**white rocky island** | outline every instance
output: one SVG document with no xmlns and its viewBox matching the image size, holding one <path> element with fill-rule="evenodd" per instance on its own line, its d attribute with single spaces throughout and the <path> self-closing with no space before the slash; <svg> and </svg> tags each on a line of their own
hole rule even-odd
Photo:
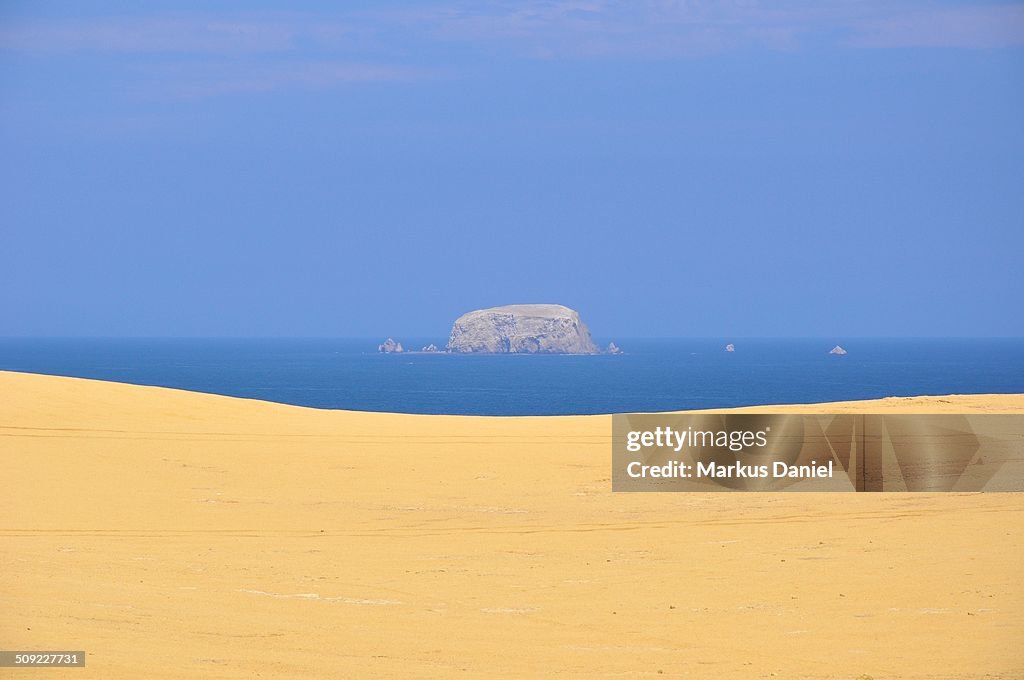
<svg viewBox="0 0 1024 680">
<path fill-rule="evenodd" d="M 392 338 L 388 337 L 383 344 L 378 345 L 378 353 L 402 353 L 405 351 L 401 343 L 396 341 Z"/>
<path fill-rule="evenodd" d="M 447 347 L 448 351 L 454 353 L 529 353 L 568 354 L 597 354 L 601 352 L 594 342 L 587 327 L 582 321 L 577 312 L 564 306 L 555 304 L 518 304 L 472 311 L 460 316 L 453 325 Z"/>
</svg>

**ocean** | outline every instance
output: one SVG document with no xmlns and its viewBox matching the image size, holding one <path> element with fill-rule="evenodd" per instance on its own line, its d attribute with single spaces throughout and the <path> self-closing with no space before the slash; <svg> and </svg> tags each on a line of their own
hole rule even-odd
<svg viewBox="0 0 1024 680">
<path fill-rule="evenodd" d="M 0 338 L 0 369 L 154 385 L 321 408 L 429 414 L 501 415 L 549 415 L 657 411 L 864 399 L 892 396 L 1024 392 L 1024 339 L 854 339 L 838 341 L 849 353 L 842 357 L 828 354 L 836 339 L 621 339 L 622 355 L 576 356 L 405 354 L 377 354 L 375 339 L 51 339 Z M 401 338 L 407 348 L 434 343 L 443 346 L 443 338 Z M 730 354 L 723 349 L 731 341 L 737 350 Z"/>
</svg>

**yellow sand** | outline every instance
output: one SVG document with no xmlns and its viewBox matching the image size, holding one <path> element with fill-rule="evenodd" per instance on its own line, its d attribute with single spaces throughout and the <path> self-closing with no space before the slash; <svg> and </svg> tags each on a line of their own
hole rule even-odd
<svg viewBox="0 0 1024 680">
<path fill-rule="evenodd" d="M 609 417 L 473 418 L 332 412 L 149 387 L 0 372 L 0 648 L 85 649 L 87 669 L 0 671 L 0 677 L 157 678 L 685 677 L 690 678 L 1024 678 L 1024 496 L 1016 494 L 611 494 L 610 489 L 610 421 Z M 1024 412 L 1024 394 L 905 399 L 781 408 L 772 411 Z"/>
</svg>

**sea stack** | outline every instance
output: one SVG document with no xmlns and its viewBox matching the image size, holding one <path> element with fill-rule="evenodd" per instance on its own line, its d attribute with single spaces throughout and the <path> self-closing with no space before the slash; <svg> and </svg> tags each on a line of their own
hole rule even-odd
<svg viewBox="0 0 1024 680">
<path fill-rule="evenodd" d="M 846 355 L 847 351 L 843 348 L 838 345 L 831 350 L 830 350 L 829 354 L 836 355 Z"/>
<path fill-rule="evenodd" d="M 621 354 L 622 350 L 613 342 L 609 342 L 606 351 L 609 354 Z"/>
<path fill-rule="evenodd" d="M 383 353 L 401 353 L 405 351 L 402 344 L 389 337 L 382 344 L 378 345 L 378 352 Z"/>
<path fill-rule="evenodd" d="M 517 304 L 472 311 L 460 316 L 453 325 L 447 347 L 449 352 L 460 353 L 596 354 L 601 351 L 592 340 L 589 330 L 574 310 L 558 304 Z"/>
</svg>

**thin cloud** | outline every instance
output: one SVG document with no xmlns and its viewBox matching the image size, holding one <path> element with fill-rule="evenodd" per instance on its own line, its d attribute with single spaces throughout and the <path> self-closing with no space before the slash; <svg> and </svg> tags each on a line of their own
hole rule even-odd
<svg viewBox="0 0 1024 680">
<path fill-rule="evenodd" d="M 629 3 L 567 0 L 562 2 L 488 3 L 467 3 L 410 11 L 403 19 L 421 25 L 438 41 L 475 43 L 492 50 L 507 49 L 537 57 L 681 56 L 715 53 L 746 46 L 760 46 L 778 49 L 793 49 L 800 26 L 770 11 L 737 8 L 729 3 L 669 2 L 634 1 Z"/>
<path fill-rule="evenodd" d="M 368 50 L 352 47 L 358 32 L 351 24 L 310 15 L 288 14 L 207 15 L 197 14 L 177 14 L 146 17 L 118 17 L 69 22 L 13 24 L 0 28 L 0 49 L 25 53 L 71 55 L 82 53 L 119 57 L 112 65 L 133 74 L 142 96 L 166 99 L 197 99 L 234 94 L 266 92 L 283 89 L 326 89 L 348 84 L 405 81 L 432 77 L 434 73 L 421 67 L 383 62 Z"/>
<path fill-rule="evenodd" d="M 408 61 L 435 55 L 452 44 L 468 45 L 479 51 L 545 58 L 630 57 L 668 58 L 719 53 L 739 49 L 797 50 L 808 44 L 855 48 L 942 47 L 969 48 L 1000 48 L 1024 45 L 1024 4 L 938 4 L 909 0 L 867 0 L 812 4 L 790 0 L 552 0 L 442 0 L 433 3 L 397 5 L 392 8 L 319 14 L 302 13 L 188 14 L 98 18 L 72 21 L 12 22 L 0 27 L 0 49 L 31 53 L 63 53 L 82 52 L 148 55 L 206 55 L 237 56 L 275 54 L 318 56 L 344 54 L 349 58 L 367 62 L 399 56 Z"/>
<path fill-rule="evenodd" d="M 908 12 L 884 18 L 864 21 L 859 27 L 859 34 L 846 41 L 849 46 L 865 48 L 930 47 L 983 48 L 1003 48 L 1024 45 L 1024 4 L 980 7 L 940 8 Z"/>
<path fill-rule="evenodd" d="M 308 16 L 247 15 L 233 16 L 179 14 L 147 17 L 114 17 L 90 20 L 11 24 L 0 28 L 0 49 L 32 53 L 63 52 L 217 54 L 244 54 L 293 51 L 307 44 L 333 46 L 342 45 L 350 29 L 342 22 L 319 22 Z"/>
<path fill-rule="evenodd" d="M 437 40 L 474 43 L 492 49 L 511 49 L 522 54 L 544 57 L 587 57 L 618 56 L 665 57 L 710 54 L 745 48 L 794 50 L 809 42 L 859 48 L 935 47 L 1000 48 L 1024 44 L 1024 5 L 933 6 L 916 2 L 840 2 L 809 6 L 805 3 L 761 0 L 711 2 L 696 0 L 634 0 L 627 2 L 608 0 L 534 0 L 530 2 L 460 2 L 392 13 L 393 18 L 419 24 Z"/>
<path fill-rule="evenodd" d="M 348 84 L 418 80 L 433 77 L 433 73 L 423 69 L 365 63 L 330 61 L 298 61 L 290 62 L 156 64 L 137 67 L 136 71 L 148 82 L 148 92 L 154 97 L 172 99 L 198 99 L 235 94 L 267 92 L 284 89 L 322 90 Z"/>
</svg>

